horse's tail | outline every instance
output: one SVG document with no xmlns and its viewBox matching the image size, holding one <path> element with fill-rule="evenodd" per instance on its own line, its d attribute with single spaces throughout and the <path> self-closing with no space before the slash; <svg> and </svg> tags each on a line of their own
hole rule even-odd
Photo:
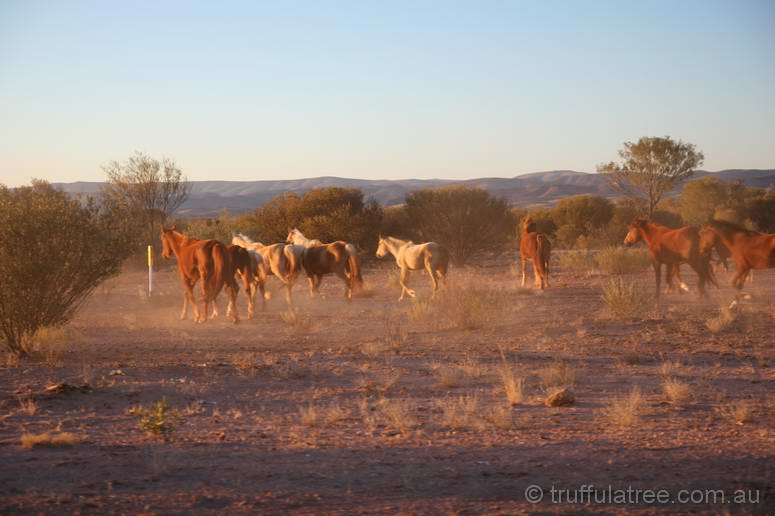
<svg viewBox="0 0 775 516">
<path fill-rule="evenodd" d="M 437 270 L 441 275 L 446 276 L 448 270 L 449 260 L 449 253 L 446 247 L 438 244 L 438 254 L 439 258 L 437 266 Z"/>
<path fill-rule="evenodd" d="M 352 290 L 363 287 L 363 280 L 361 274 L 360 259 L 355 251 L 355 247 L 348 244 L 345 248 L 347 251 L 348 259 L 345 267 L 349 269 L 350 283 L 350 287 Z"/>
<path fill-rule="evenodd" d="M 283 253 L 288 264 L 285 281 L 288 282 L 294 280 L 298 273 L 300 265 L 299 260 L 295 251 L 292 245 L 285 245 L 283 249 Z"/>
<path fill-rule="evenodd" d="M 546 236 L 539 232 L 536 236 L 536 261 L 541 277 L 548 278 L 548 268 L 551 249 L 551 245 Z"/>
<path fill-rule="evenodd" d="M 230 282 L 234 283 L 234 272 L 229 254 L 223 244 L 217 242 L 212 246 L 210 255 L 212 259 L 211 265 L 208 269 L 209 275 L 207 279 L 207 286 L 205 294 L 206 297 L 205 302 L 214 302 L 226 282 L 231 275 Z"/>
</svg>

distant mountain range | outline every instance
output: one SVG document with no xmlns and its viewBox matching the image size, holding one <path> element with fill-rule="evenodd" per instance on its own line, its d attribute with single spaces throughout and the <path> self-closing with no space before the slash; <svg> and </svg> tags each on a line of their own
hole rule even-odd
<svg viewBox="0 0 775 516">
<path fill-rule="evenodd" d="M 287 192 L 302 194 L 314 188 L 329 187 L 361 188 L 367 198 L 372 198 L 385 205 L 395 205 L 403 203 L 407 193 L 420 189 L 452 185 L 460 185 L 483 188 L 492 194 L 506 199 L 513 205 L 549 205 L 565 197 L 576 195 L 591 194 L 607 197 L 617 197 L 616 193 L 608 187 L 604 177 L 598 174 L 563 170 L 525 174 L 510 178 L 483 178 L 464 180 L 371 180 L 325 177 L 294 180 L 254 181 L 194 181 L 190 197 L 177 213 L 181 216 L 213 216 L 225 209 L 235 213 L 251 211 L 278 195 Z M 712 176 L 725 181 L 741 181 L 747 186 L 764 188 L 775 187 L 775 169 L 763 170 L 749 170 L 732 169 L 716 172 L 698 171 L 691 180 Z M 70 193 L 97 193 L 102 183 L 96 182 L 76 182 L 72 183 L 53 183 L 58 187 Z"/>
</svg>

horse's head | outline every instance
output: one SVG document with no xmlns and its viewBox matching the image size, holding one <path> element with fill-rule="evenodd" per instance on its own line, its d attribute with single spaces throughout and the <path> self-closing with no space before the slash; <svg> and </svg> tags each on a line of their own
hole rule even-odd
<svg viewBox="0 0 775 516">
<path fill-rule="evenodd" d="M 172 245 L 170 241 L 176 231 L 176 225 L 174 225 L 170 228 L 165 228 L 161 225 L 161 231 L 160 235 L 162 244 L 162 255 L 164 259 L 170 259 L 173 254 Z"/>
<path fill-rule="evenodd" d="M 629 246 L 633 245 L 637 243 L 642 240 L 641 230 L 645 228 L 647 224 L 646 219 L 638 218 L 628 225 L 628 232 L 624 240 L 624 245 Z"/>
<path fill-rule="evenodd" d="M 384 257 L 387 253 L 388 252 L 386 243 L 384 238 L 380 234 L 379 238 L 378 247 L 377 246 L 376 256 L 380 258 Z"/>
<path fill-rule="evenodd" d="M 522 225 L 523 231 L 528 231 L 535 230 L 535 223 L 534 219 L 530 216 L 526 216 L 522 221 Z"/>
<path fill-rule="evenodd" d="M 289 229 L 289 232 L 286 239 L 286 243 L 291 244 L 293 244 L 295 240 L 298 230 L 294 228 L 295 229 Z"/>
</svg>

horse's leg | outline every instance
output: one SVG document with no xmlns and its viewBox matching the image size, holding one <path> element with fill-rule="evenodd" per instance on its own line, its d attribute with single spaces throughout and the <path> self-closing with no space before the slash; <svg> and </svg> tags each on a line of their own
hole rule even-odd
<svg viewBox="0 0 775 516">
<path fill-rule="evenodd" d="M 195 311 L 195 321 L 198 316 L 198 312 L 196 303 L 194 298 L 193 289 L 193 283 L 188 279 L 184 279 L 183 282 L 184 289 L 183 300 L 183 305 L 180 317 L 181 320 L 185 320 L 187 317 L 188 306 L 189 302 L 194 307 Z"/>
<path fill-rule="evenodd" d="M 400 283 L 402 287 L 401 297 L 400 295 L 399 301 L 402 301 L 405 293 L 411 297 L 415 297 L 415 291 L 407 287 L 407 283 L 409 274 L 409 268 L 400 268 Z"/>
<path fill-rule="evenodd" d="M 521 270 L 521 287 L 525 288 L 526 286 L 526 271 L 527 261 L 521 257 L 520 256 Z"/>
<path fill-rule="evenodd" d="M 336 271 L 336 275 L 342 279 L 345 284 L 345 297 L 348 302 L 352 300 L 352 291 L 351 286 L 350 277 L 343 268 L 341 271 Z"/>
<path fill-rule="evenodd" d="M 200 283 L 202 297 L 204 302 L 204 311 L 203 316 L 200 312 L 197 319 L 197 322 L 202 323 L 206 322 L 209 311 L 209 306 L 211 302 L 207 295 L 207 283 L 209 278 L 206 267 L 200 267 L 199 271 L 201 284 Z M 198 305 L 197 310 L 198 312 Z"/>
<path fill-rule="evenodd" d="M 657 261 L 653 262 L 653 267 L 655 272 L 656 292 L 656 298 L 658 301 L 660 297 L 661 285 L 661 263 Z"/>
<path fill-rule="evenodd" d="M 239 316 L 237 307 L 236 302 L 239 288 L 236 282 L 232 277 L 231 280 L 227 283 L 226 287 L 229 297 L 229 306 L 231 310 L 227 310 L 227 313 L 230 313 L 232 320 L 235 324 L 239 322 Z M 249 290 L 247 293 L 249 297 Z"/>
<path fill-rule="evenodd" d="M 535 288 L 542 289 L 543 291 L 543 275 L 541 270 L 540 257 L 535 256 L 533 262 L 534 284 Z"/>
<path fill-rule="evenodd" d="M 544 264 L 544 278 L 543 276 L 544 283 L 544 287 L 547 288 L 549 287 L 549 265 L 550 261 L 546 260 Z"/>
<path fill-rule="evenodd" d="M 431 279 L 432 287 L 432 294 L 431 298 L 434 297 L 438 289 L 438 282 L 435 275 L 433 268 L 430 262 L 426 261 L 425 267 Z"/>
</svg>

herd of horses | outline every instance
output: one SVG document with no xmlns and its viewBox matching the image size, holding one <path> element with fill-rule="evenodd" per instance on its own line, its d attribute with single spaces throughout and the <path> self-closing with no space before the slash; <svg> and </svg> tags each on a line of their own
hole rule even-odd
<svg viewBox="0 0 775 516">
<path fill-rule="evenodd" d="M 236 302 L 240 281 L 247 298 L 248 318 L 254 317 L 256 292 L 260 293 L 263 306 L 266 301 L 265 283 L 271 274 L 284 285 L 288 305 L 293 305 L 292 288 L 302 271 L 307 277 L 311 296 L 319 296 L 319 287 L 325 275 L 334 274 L 344 282 L 346 300 L 351 300 L 355 291 L 363 288 L 360 258 L 355 245 L 342 241 L 327 243 L 307 238 L 297 229 L 290 230 L 286 242 L 266 245 L 241 234 L 235 234 L 230 246 L 216 240 L 201 240 L 187 236 L 173 228 L 161 228 L 162 254 L 165 259 L 175 256 L 184 291 L 181 319 L 186 319 L 189 303 L 193 308 L 195 322 L 204 322 L 209 314 L 218 316 L 216 298 L 223 289 L 229 296 L 227 315 L 236 323 L 239 319 Z M 704 297 L 708 283 L 718 286 L 711 263 L 714 251 L 725 265 L 728 257 L 736 264 L 732 284 L 740 292 L 752 269 L 775 268 L 775 235 L 754 231 L 726 221 L 714 220 L 700 227 L 692 226 L 673 229 L 639 217 L 629 225 L 623 245 L 630 246 L 642 241 L 648 248 L 655 273 L 656 295 L 658 299 L 661 289 L 662 265 L 666 268 L 667 290 L 674 290 L 677 279 L 679 290 L 689 291 L 680 274 L 680 266 L 687 263 L 698 275 L 698 293 Z M 442 245 L 432 242 L 418 244 L 393 237 L 380 236 L 376 253 L 377 257 L 393 256 L 400 270 L 400 302 L 406 296 L 415 297 L 415 291 L 407 286 L 410 271 L 425 270 L 430 277 L 433 294 L 445 283 L 449 266 L 449 253 Z M 527 263 L 532 262 L 535 286 L 541 289 L 549 287 L 550 239 L 538 230 L 534 220 L 526 216 L 520 228 L 521 285 L 525 287 Z M 200 311 L 194 295 L 194 288 L 199 281 L 204 311 Z"/>
</svg>

